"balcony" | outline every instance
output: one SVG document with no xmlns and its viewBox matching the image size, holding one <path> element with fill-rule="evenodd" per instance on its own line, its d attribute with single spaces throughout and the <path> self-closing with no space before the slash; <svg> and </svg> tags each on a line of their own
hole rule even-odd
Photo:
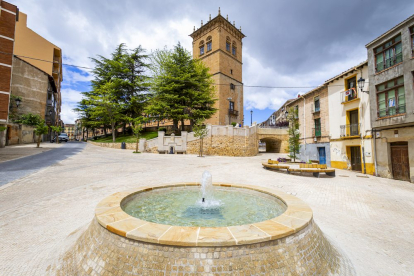
<svg viewBox="0 0 414 276">
<path fill-rule="evenodd" d="M 341 92 L 341 102 L 342 104 L 353 101 L 359 99 L 359 97 L 357 89 L 353 88 Z"/>
<path fill-rule="evenodd" d="M 59 73 L 59 68 L 53 68 L 52 71 L 52 73 L 58 75 Z"/>
<path fill-rule="evenodd" d="M 362 124 L 351 124 L 347 125 L 341 125 L 340 128 L 340 136 L 344 138 L 349 137 L 361 136 L 360 135 L 360 125 Z"/>
<path fill-rule="evenodd" d="M 238 111 L 233 109 L 229 109 L 228 111 L 230 116 L 238 116 L 239 114 L 239 112 Z"/>
<path fill-rule="evenodd" d="M 405 104 L 401 104 L 396 107 L 389 107 L 384 109 L 380 109 L 377 111 L 377 115 L 380 120 L 383 116 L 384 117 L 392 116 L 400 114 L 405 114 L 406 112 L 406 108 Z"/>
<path fill-rule="evenodd" d="M 314 104 L 311 104 L 311 112 L 312 114 L 320 112 L 320 106 L 316 106 L 316 108 Z"/>
<path fill-rule="evenodd" d="M 402 62 L 403 61 L 402 56 L 402 52 L 399 53 L 389 58 L 382 62 L 378 62 L 376 65 L 376 73 L 380 72 L 384 70 Z"/>
<path fill-rule="evenodd" d="M 321 126 L 314 126 L 316 127 L 312 129 L 312 136 L 315 137 L 319 137 L 323 136 L 321 134 Z"/>
</svg>

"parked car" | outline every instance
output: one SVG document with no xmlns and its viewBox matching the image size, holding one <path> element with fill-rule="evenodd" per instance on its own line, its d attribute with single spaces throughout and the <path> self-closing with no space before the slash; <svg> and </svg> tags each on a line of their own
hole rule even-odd
<svg viewBox="0 0 414 276">
<path fill-rule="evenodd" d="M 67 134 L 66 133 L 62 133 L 58 136 L 59 142 L 68 142 L 69 138 Z M 56 142 L 56 137 L 55 137 L 50 141 L 51 143 Z"/>
</svg>

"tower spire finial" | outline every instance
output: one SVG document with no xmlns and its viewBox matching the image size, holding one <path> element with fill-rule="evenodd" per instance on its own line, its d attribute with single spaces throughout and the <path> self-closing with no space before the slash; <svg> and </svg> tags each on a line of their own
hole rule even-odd
<svg viewBox="0 0 414 276">
<path fill-rule="evenodd" d="M 233 21 L 233 25 L 235 26 L 235 21 Z"/>
<path fill-rule="evenodd" d="M 228 15 L 226 15 L 226 19 L 228 22 Z"/>
<path fill-rule="evenodd" d="M 211 21 L 211 13 L 209 16 L 209 21 Z"/>
<path fill-rule="evenodd" d="M 201 20 L 201 26 L 203 26 L 203 20 Z"/>
<path fill-rule="evenodd" d="M 220 7 L 219 8 L 218 13 L 220 16 L 221 12 Z"/>
</svg>

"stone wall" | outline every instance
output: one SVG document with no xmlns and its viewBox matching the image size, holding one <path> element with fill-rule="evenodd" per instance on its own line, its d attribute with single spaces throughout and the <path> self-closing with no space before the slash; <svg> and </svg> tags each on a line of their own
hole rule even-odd
<svg viewBox="0 0 414 276">
<path fill-rule="evenodd" d="M 158 153 L 157 148 L 158 150 L 158 147 L 154 145 L 153 141 L 151 140 L 157 140 L 156 138 L 154 139 L 148 140 L 144 139 L 140 139 L 139 143 L 138 148 L 140 152 L 157 153 Z M 94 142 L 90 140 L 89 139 L 88 143 L 98 146 L 103 147 L 117 149 L 121 149 L 121 143 L 106 143 Z M 135 152 L 136 147 L 136 143 L 125 143 L 127 151 L 128 150 L 134 150 Z"/>
<path fill-rule="evenodd" d="M 7 129 L 6 138 L 6 145 L 27 144 L 36 142 L 35 138 L 37 139 L 34 134 L 34 127 L 16 124 L 9 124 Z"/>
<path fill-rule="evenodd" d="M 62 257 L 59 263 L 51 266 L 49 273 L 56 275 L 356 275 L 352 265 L 325 237 L 313 220 L 305 229 L 287 237 L 271 241 L 247 245 L 214 247 L 189 247 L 169 246 L 136 241 L 113 234 L 103 227 L 94 219 L 87 230 L 80 237 L 76 243 Z"/>
<path fill-rule="evenodd" d="M 258 151 L 258 144 L 257 140 L 255 136 L 246 137 L 236 136 L 231 137 L 227 136 L 212 136 L 203 139 L 203 154 L 206 155 L 231 156 L 236 156 L 240 157 L 245 156 L 253 156 L 257 155 Z M 187 143 L 187 153 L 192 154 L 199 154 L 200 140 L 196 140 Z"/>
</svg>

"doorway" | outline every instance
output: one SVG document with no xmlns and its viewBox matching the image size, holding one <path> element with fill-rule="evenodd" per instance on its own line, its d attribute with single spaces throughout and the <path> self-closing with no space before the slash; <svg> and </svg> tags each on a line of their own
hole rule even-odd
<svg viewBox="0 0 414 276">
<path fill-rule="evenodd" d="M 319 159 L 319 164 L 326 164 L 326 154 L 325 147 L 318 147 Z"/>
<path fill-rule="evenodd" d="M 361 156 L 361 151 L 359 146 L 353 146 L 351 147 L 350 148 L 350 153 L 351 169 L 354 171 L 362 171 Z"/>
<path fill-rule="evenodd" d="M 408 153 L 408 142 L 397 142 L 395 143 L 391 143 L 391 158 L 393 178 L 397 180 L 410 181 L 410 169 Z"/>
</svg>

